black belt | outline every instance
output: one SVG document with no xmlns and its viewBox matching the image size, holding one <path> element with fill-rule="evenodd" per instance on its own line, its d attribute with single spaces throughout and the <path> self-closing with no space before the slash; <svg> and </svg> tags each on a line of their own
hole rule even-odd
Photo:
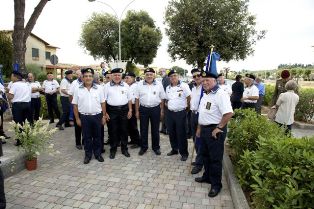
<svg viewBox="0 0 314 209">
<path fill-rule="evenodd" d="M 208 125 L 201 125 L 202 128 L 212 128 L 217 127 L 218 124 L 212 124 Z"/>
<path fill-rule="evenodd" d="M 128 105 L 128 104 L 117 106 L 113 106 L 108 104 L 107 103 L 108 107 L 118 109 L 123 109 L 127 107 Z"/>
</svg>

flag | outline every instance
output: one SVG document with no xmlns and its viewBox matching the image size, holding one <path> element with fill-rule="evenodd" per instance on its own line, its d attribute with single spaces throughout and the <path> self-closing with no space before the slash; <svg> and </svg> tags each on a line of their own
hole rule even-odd
<svg viewBox="0 0 314 209">
<path fill-rule="evenodd" d="M 213 52 L 209 54 L 207 58 L 206 68 L 205 71 L 208 71 L 212 73 L 217 75 L 218 74 L 217 71 L 217 67 L 216 62 L 220 60 L 220 56 L 219 53 L 215 52 Z M 211 60 L 210 58 L 211 56 Z"/>
</svg>

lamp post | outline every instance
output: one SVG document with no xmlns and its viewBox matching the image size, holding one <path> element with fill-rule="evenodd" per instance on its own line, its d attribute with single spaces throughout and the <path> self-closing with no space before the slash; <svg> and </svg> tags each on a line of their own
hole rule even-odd
<svg viewBox="0 0 314 209">
<path fill-rule="evenodd" d="M 109 4 L 105 2 L 96 0 L 87 0 L 90 2 L 97 2 L 105 5 L 109 7 L 114 13 L 118 20 L 119 30 L 119 54 L 118 59 L 120 64 L 121 62 L 121 23 L 123 14 L 129 5 L 133 3 L 135 0 L 130 1 L 124 8 L 120 16 L 120 18 L 118 15 L 115 9 Z"/>
</svg>

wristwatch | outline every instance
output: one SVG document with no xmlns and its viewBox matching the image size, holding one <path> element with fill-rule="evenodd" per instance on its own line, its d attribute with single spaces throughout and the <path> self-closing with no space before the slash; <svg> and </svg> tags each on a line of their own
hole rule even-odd
<svg viewBox="0 0 314 209">
<path fill-rule="evenodd" d="M 221 128 L 218 126 L 216 126 L 216 128 L 222 131 L 223 131 L 223 128 Z"/>
</svg>

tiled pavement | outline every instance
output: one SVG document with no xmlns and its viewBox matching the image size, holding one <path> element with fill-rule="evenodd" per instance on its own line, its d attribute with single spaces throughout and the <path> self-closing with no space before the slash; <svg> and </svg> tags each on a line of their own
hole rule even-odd
<svg viewBox="0 0 314 209">
<path fill-rule="evenodd" d="M 55 135 L 54 140 L 57 150 L 62 153 L 57 156 L 39 156 L 39 168 L 35 171 L 30 172 L 25 170 L 5 180 L 5 189 L 7 201 L 7 208 L 22 209 L 34 208 L 55 209 L 63 208 L 68 209 L 72 208 L 111 209 L 125 208 L 130 209 L 169 209 L 173 208 L 198 209 L 233 209 L 233 203 L 224 178 L 223 180 L 223 189 L 217 197 L 211 199 L 207 195 L 210 184 L 201 184 L 194 182 L 195 174 L 193 177 L 189 172 L 190 157 L 187 162 L 181 162 L 178 156 L 166 157 L 166 152 L 170 151 L 170 147 L 168 137 L 161 134 L 161 146 L 162 156 L 157 156 L 150 150 L 143 156 L 138 156 L 138 149 L 133 150 L 129 149 L 131 156 L 130 158 L 124 157 L 119 150 L 114 160 L 109 159 L 108 146 L 104 155 L 105 163 L 100 163 L 94 159 L 87 165 L 83 164 L 84 152 L 77 150 L 74 146 L 74 132 L 73 128 L 67 128 L 63 131 L 58 131 Z"/>
</svg>

